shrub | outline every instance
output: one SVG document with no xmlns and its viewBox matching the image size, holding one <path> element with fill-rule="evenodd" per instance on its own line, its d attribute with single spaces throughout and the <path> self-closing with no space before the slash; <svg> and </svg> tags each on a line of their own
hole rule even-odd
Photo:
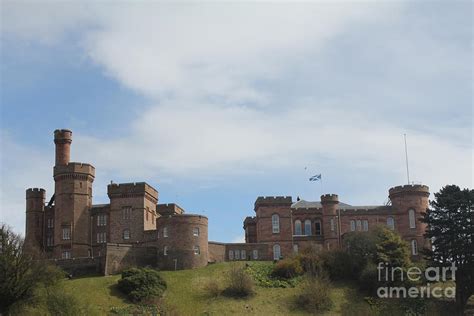
<svg viewBox="0 0 474 316">
<path fill-rule="evenodd" d="M 331 280 L 346 280 L 357 279 L 358 275 L 358 265 L 354 264 L 350 255 L 346 252 L 342 250 L 333 250 L 329 251 L 325 251 L 320 254 L 320 259 L 322 263 L 323 270 L 327 272 Z"/>
<path fill-rule="evenodd" d="M 317 277 L 315 276 L 320 276 L 323 274 L 323 270 L 322 261 L 319 253 L 312 249 L 305 249 L 297 257 L 304 272 L 312 276 Z"/>
<path fill-rule="evenodd" d="M 274 265 L 272 272 L 272 276 L 286 279 L 290 279 L 303 274 L 303 269 L 298 258 L 294 257 L 293 258 L 289 258 L 281 260 Z"/>
<path fill-rule="evenodd" d="M 240 266 L 234 264 L 231 268 L 228 275 L 228 285 L 226 289 L 225 289 L 223 293 L 228 296 L 237 297 L 243 297 L 251 295 L 254 293 L 254 285 L 252 280 L 250 276 L 246 272 L 244 268 Z"/>
<path fill-rule="evenodd" d="M 87 313 L 75 297 L 60 290 L 61 289 L 57 289 L 48 293 L 46 299 L 46 306 L 48 311 L 50 315 L 57 316 L 55 315 L 67 316 L 86 315 Z"/>
<path fill-rule="evenodd" d="M 134 302 L 140 302 L 146 300 L 153 299 L 161 297 L 166 288 L 166 282 L 161 277 L 157 271 L 149 268 L 133 268 L 124 271 L 122 274 L 122 278 L 118 282 L 118 288 Z"/>
<path fill-rule="evenodd" d="M 332 307 L 333 303 L 330 296 L 330 289 L 331 289 L 329 281 L 325 278 L 319 277 L 308 277 L 304 282 L 302 287 L 302 291 L 296 298 L 296 305 L 300 308 L 312 313 L 316 312 L 320 312 L 328 310 Z"/>
<path fill-rule="evenodd" d="M 358 284 L 360 289 L 370 295 L 376 296 L 377 288 L 380 286 L 384 286 L 383 282 L 379 282 L 378 277 L 378 273 L 377 266 L 371 262 L 369 262 L 360 274 Z"/>
<path fill-rule="evenodd" d="M 262 262 L 252 262 L 247 264 L 245 271 L 251 276 L 257 286 L 269 288 L 285 288 L 294 287 L 301 281 L 302 277 L 300 276 L 294 278 L 288 279 L 283 279 L 272 276 L 273 265 L 268 263 Z"/>
<path fill-rule="evenodd" d="M 204 282 L 203 290 L 206 295 L 210 297 L 215 297 L 219 296 L 221 292 L 218 282 L 214 280 L 208 280 L 205 284 Z"/>
</svg>

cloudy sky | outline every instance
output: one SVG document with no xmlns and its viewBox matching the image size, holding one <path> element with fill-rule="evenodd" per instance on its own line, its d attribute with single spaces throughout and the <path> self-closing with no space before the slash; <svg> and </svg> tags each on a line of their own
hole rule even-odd
<svg viewBox="0 0 474 316">
<path fill-rule="evenodd" d="M 52 166 L 54 162 L 53 130 L 57 128 L 73 129 L 72 160 L 91 163 L 98 169 L 94 185 L 94 203 L 107 203 L 106 186 L 108 182 L 148 182 L 160 191 L 160 202 L 177 202 L 189 212 L 209 216 L 209 239 L 228 242 L 243 239 L 242 220 L 253 213 L 253 202 L 258 195 L 290 195 L 316 201 L 321 193 L 337 193 L 342 201 L 351 204 L 381 204 L 386 201 L 388 187 L 407 183 L 403 134 L 407 134 L 411 181 L 429 185 L 433 193 L 448 183 L 472 188 L 473 168 L 472 2 L 397 1 L 377 2 L 346 2 L 332 1 L 301 4 L 201 3 L 180 4 L 148 2 L 132 3 L 11 2 L 1 1 L 1 221 L 6 222 L 19 232 L 24 232 L 25 188 L 45 187 L 48 200 L 53 192 Z M 323 183 L 308 182 L 308 177 L 322 173 Z"/>
</svg>

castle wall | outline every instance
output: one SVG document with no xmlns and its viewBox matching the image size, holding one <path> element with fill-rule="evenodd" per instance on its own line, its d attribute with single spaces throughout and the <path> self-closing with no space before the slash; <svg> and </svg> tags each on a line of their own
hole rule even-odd
<svg viewBox="0 0 474 316">
<path fill-rule="evenodd" d="M 105 249 L 105 262 L 103 268 L 103 274 L 106 275 L 116 274 L 127 268 L 138 266 L 156 266 L 156 247 L 146 247 L 127 244 L 119 244 L 107 243 Z"/>
<path fill-rule="evenodd" d="M 208 261 L 211 263 L 215 263 L 222 262 L 226 261 L 226 244 L 217 242 L 209 242 L 208 245 L 208 250 L 209 254 L 208 257 Z"/>
</svg>

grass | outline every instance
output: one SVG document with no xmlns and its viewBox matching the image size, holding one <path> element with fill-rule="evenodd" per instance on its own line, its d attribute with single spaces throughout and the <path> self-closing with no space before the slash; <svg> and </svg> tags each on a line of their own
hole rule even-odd
<svg viewBox="0 0 474 316">
<path fill-rule="evenodd" d="M 213 297 L 206 296 L 203 286 L 210 280 L 215 280 L 222 289 L 225 283 L 226 274 L 231 264 L 243 264 L 241 263 L 217 263 L 200 269 L 176 271 L 164 271 L 160 273 L 166 281 L 168 286 L 163 299 L 166 310 L 171 311 L 171 315 L 226 315 L 230 314 L 239 315 L 310 315 L 306 312 L 298 309 L 294 303 L 294 298 L 301 290 L 301 284 L 297 283 L 295 287 L 279 288 L 255 286 L 256 294 L 246 299 L 238 299 L 221 296 Z M 101 315 L 108 314 L 113 307 L 121 307 L 134 306 L 117 289 L 116 284 L 121 275 L 102 277 L 87 277 L 64 281 L 65 290 L 74 295 L 83 303 L 92 307 L 94 314 Z M 353 315 L 364 315 L 367 310 L 367 305 L 362 294 L 358 292 L 354 284 L 343 282 L 333 282 L 330 294 L 334 304 L 330 311 L 322 315 L 349 315 L 348 311 L 357 306 L 361 308 L 362 313 L 349 313 Z M 269 262 L 260 264 L 273 264 Z"/>
</svg>

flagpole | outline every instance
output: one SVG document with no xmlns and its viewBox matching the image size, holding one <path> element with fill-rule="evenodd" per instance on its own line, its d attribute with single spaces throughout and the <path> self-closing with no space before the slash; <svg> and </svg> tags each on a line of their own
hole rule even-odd
<svg viewBox="0 0 474 316">
<path fill-rule="evenodd" d="M 406 164 L 407 178 L 408 184 L 410 184 L 409 171 L 408 160 L 407 147 L 406 134 L 404 134 L 405 150 L 406 160 Z"/>
</svg>

